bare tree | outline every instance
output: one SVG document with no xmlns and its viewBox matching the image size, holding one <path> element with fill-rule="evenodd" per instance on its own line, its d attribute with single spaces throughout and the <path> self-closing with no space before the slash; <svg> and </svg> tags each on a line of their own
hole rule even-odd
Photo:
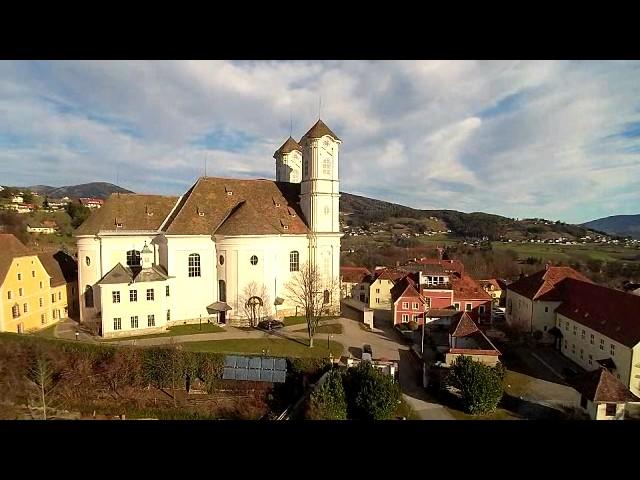
<svg viewBox="0 0 640 480">
<path fill-rule="evenodd" d="M 244 315 L 252 322 L 251 326 L 255 327 L 260 319 L 271 315 L 271 301 L 266 285 L 253 281 L 245 286 L 242 292 L 240 300 L 243 310 Z M 257 298 L 261 299 L 261 303 L 255 302 L 251 299 Z"/>
<path fill-rule="evenodd" d="M 293 305 L 298 307 L 305 315 L 308 330 L 309 340 L 309 347 L 313 347 L 313 338 L 320 318 L 329 314 L 334 307 L 332 303 L 332 297 L 336 297 L 335 292 L 339 290 L 339 279 L 325 278 L 312 264 L 306 263 L 301 266 L 299 271 L 295 273 L 291 279 L 285 286 L 285 294 Z"/>
<path fill-rule="evenodd" d="M 27 370 L 27 379 L 38 389 L 42 404 L 43 412 L 43 419 L 47 420 L 46 405 L 46 396 L 52 388 L 54 383 L 54 370 L 51 364 L 42 353 L 37 353 L 35 358 Z"/>
</svg>

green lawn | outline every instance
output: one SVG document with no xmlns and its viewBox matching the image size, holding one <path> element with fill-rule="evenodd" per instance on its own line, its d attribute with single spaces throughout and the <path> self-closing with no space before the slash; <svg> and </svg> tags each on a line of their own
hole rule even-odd
<svg viewBox="0 0 640 480">
<path fill-rule="evenodd" d="M 263 352 L 268 355 L 282 357 L 329 357 L 329 352 L 326 342 L 318 338 L 315 339 L 315 347 L 309 348 L 307 344 L 307 340 L 302 339 L 299 341 L 287 339 L 269 339 L 233 339 L 212 341 L 196 342 L 190 342 L 182 344 L 184 349 L 192 351 L 226 353 L 251 354 L 263 354 Z M 330 345 L 331 354 L 336 358 L 342 355 L 343 349 L 343 344 L 331 340 Z"/>
<path fill-rule="evenodd" d="M 167 332 L 144 335 L 140 335 L 125 337 L 119 337 L 102 340 L 104 342 L 109 342 L 147 338 L 169 337 L 182 335 L 186 335 L 210 333 L 224 332 L 225 329 L 215 324 L 203 323 L 202 325 L 198 324 L 177 325 L 169 328 Z"/>
<path fill-rule="evenodd" d="M 306 316 L 290 316 L 288 317 L 284 317 L 284 322 L 285 326 L 289 326 L 301 324 L 306 324 Z M 328 316 L 320 318 L 319 322 L 324 322 L 328 320 L 333 320 L 339 318 L 338 316 Z"/>
</svg>

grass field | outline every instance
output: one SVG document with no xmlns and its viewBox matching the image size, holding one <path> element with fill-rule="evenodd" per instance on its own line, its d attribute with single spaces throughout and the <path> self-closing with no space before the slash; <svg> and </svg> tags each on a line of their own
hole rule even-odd
<svg viewBox="0 0 640 480">
<path fill-rule="evenodd" d="M 224 332 L 225 329 L 215 324 L 203 323 L 202 325 L 198 324 L 193 324 L 181 325 L 170 327 L 168 332 L 145 335 L 139 335 L 127 337 L 119 337 L 101 340 L 106 343 L 126 340 L 149 338 L 170 337 L 174 336 L 210 333 Z"/>
<path fill-rule="evenodd" d="M 49 327 L 46 328 L 38 331 L 34 333 L 34 335 L 42 337 L 51 338 L 55 338 L 54 335 L 55 329 L 57 325 L 58 324 L 54 324 Z"/>
<path fill-rule="evenodd" d="M 512 250 L 518 253 L 519 258 L 524 259 L 531 256 L 547 260 L 568 262 L 572 260 L 576 260 L 585 261 L 591 259 L 605 261 L 637 261 L 640 256 L 640 250 L 618 246 L 608 245 L 559 245 L 543 244 L 521 243 L 503 243 L 493 242 L 492 247 L 496 250 Z"/>
<path fill-rule="evenodd" d="M 318 339 L 315 340 L 315 347 L 309 348 L 307 344 L 307 340 L 275 339 L 267 338 L 269 339 L 234 339 L 211 341 L 182 343 L 184 350 L 206 352 L 249 354 L 262 354 L 281 357 L 328 357 L 331 350 L 334 357 L 341 357 L 343 350 L 343 346 L 340 342 L 330 341 L 330 351 L 327 348 L 327 343 Z"/>
</svg>

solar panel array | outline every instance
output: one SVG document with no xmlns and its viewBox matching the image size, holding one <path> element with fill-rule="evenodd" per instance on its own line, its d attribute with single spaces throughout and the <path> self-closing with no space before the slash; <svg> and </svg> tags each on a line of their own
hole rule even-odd
<svg viewBox="0 0 640 480">
<path fill-rule="evenodd" d="M 276 383 L 284 383 L 286 379 L 286 359 L 282 358 L 266 357 L 249 357 L 230 355 L 225 357 L 225 364 L 223 374 L 223 379 L 259 381 L 264 381 Z"/>
</svg>

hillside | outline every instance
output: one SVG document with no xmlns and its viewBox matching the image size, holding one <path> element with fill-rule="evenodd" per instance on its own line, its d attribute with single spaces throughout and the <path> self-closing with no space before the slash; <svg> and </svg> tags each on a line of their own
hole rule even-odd
<svg viewBox="0 0 640 480">
<path fill-rule="evenodd" d="M 59 187 L 53 187 L 45 185 L 39 185 L 27 187 L 33 191 L 51 198 L 61 198 L 66 196 L 71 198 L 90 197 L 105 199 L 112 193 L 135 193 L 131 191 L 110 183 L 104 182 L 92 182 L 90 183 Z"/>
<path fill-rule="evenodd" d="M 388 229 L 395 230 L 404 225 L 408 231 L 416 233 L 422 230 L 441 231 L 450 230 L 453 235 L 469 238 L 478 238 L 487 237 L 491 240 L 505 239 L 522 240 L 532 239 L 551 240 L 562 238 L 574 240 L 590 233 L 588 229 L 584 227 L 541 219 L 530 219 L 516 220 L 498 215 L 480 212 L 466 213 L 453 210 L 422 210 L 342 192 L 340 201 L 341 220 L 343 224 L 352 227 L 362 227 L 372 223 L 384 225 Z"/>
<path fill-rule="evenodd" d="M 637 239 L 640 239 L 640 214 L 635 215 L 615 215 L 594 220 L 583 224 L 585 227 L 602 231 L 611 234 L 626 236 L 630 236 Z"/>
</svg>

